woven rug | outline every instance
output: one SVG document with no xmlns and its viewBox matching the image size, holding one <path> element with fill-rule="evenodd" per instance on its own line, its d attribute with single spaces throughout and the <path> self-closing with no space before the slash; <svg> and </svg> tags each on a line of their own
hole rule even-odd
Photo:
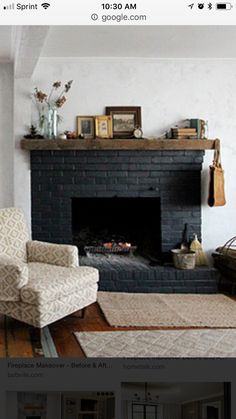
<svg viewBox="0 0 236 419">
<path fill-rule="evenodd" d="M 236 302 L 230 298 L 221 294 L 201 295 L 203 294 L 146 294 L 98 292 L 98 302 L 105 317 L 110 326 L 121 327 L 197 327 L 222 328 L 236 328 Z"/>
<path fill-rule="evenodd" d="M 84 352 L 87 357 L 108 357 L 137 358 L 141 357 L 154 358 L 197 358 L 201 357 L 208 358 L 227 358 L 236 357 L 236 330 L 207 330 L 202 330 L 156 331 L 124 331 L 102 332 L 76 332 L 75 335 Z"/>
</svg>

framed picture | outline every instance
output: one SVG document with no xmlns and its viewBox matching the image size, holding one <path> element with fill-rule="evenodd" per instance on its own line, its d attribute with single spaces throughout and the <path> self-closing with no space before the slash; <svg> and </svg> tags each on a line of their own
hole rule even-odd
<svg viewBox="0 0 236 419">
<path fill-rule="evenodd" d="M 142 128 L 141 113 L 141 107 L 125 106 L 117 106 L 115 107 L 106 107 L 106 115 L 111 115 L 113 122 L 113 134 L 114 138 L 132 138 L 134 130 L 137 127 Z"/>
<path fill-rule="evenodd" d="M 113 138 L 113 131 L 112 116 L 109 116 L 103 115 L 101 116 L 96 116 L 95 119 L 96 133 L 96 137 L 101 138 L 105 138 L 110 139 L 108 138 Z"/>
<path fill-rule="evenodd" d="M 94 121 L 94 117 L 92 116 L 78 116 L 77 119 L 77 133 L 78 137 L 88 138 L 89 139 L 93 139 L 95 136 Z"/>
</svg>

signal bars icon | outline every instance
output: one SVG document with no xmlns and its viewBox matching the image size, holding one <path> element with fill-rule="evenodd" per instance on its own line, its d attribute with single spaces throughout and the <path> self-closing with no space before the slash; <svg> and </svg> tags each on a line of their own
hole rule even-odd
<svg viewBox="0 0 236 419">
<path fill-rule="evenodd" d="M 4 10 L 14 10 L 15 9 L 15 5 L 16 4 L 12 3 L 8 5 L 3 7 Z"/>
<path fill-rule="evenodd" d="M 49 8 L 50 6 L 50 4 L 48 3 L 42 3 L 41 5 L 45 10 Z"/>
</svg>

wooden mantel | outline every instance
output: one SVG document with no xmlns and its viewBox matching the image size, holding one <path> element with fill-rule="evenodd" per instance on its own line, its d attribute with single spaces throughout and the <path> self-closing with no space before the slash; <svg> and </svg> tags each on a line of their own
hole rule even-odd
<svg viewBox="0 0 236 419">
<path fill-rule="evenodd" d="M 57 139 L 55 140 L 45 139 L 41 140 L 29 139 L 25 139 L 21 140 L 21 149 L 32 151 L 35 150 L 148 150 L 211 150 L 215 150 L 215 140 L 200 140 L 196 139 L 192 140 L 188 139 L 187 140 L 169 139 L 142 139 L 138 140 L 134 139 L 100 139 L 83 139 L 61 140 Z"/>
</svg>

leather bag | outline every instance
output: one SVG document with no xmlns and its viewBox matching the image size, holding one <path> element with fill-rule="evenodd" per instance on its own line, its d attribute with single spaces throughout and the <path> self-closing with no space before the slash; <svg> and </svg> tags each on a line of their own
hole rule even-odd
<svg viewBox="0 0 236 419">
<path fill-rule="evenodd" d="M 211 207 L 220 206 L 224 206 L 226 203 L 224 185 L 224 171 L 221 164 L 220 144 L 220 140 L 216 140 L 215 143 L 215 147 L 213 164 L 210 167 L 210 175 L 209 190 L 208 205 Z"/>
</svg>

